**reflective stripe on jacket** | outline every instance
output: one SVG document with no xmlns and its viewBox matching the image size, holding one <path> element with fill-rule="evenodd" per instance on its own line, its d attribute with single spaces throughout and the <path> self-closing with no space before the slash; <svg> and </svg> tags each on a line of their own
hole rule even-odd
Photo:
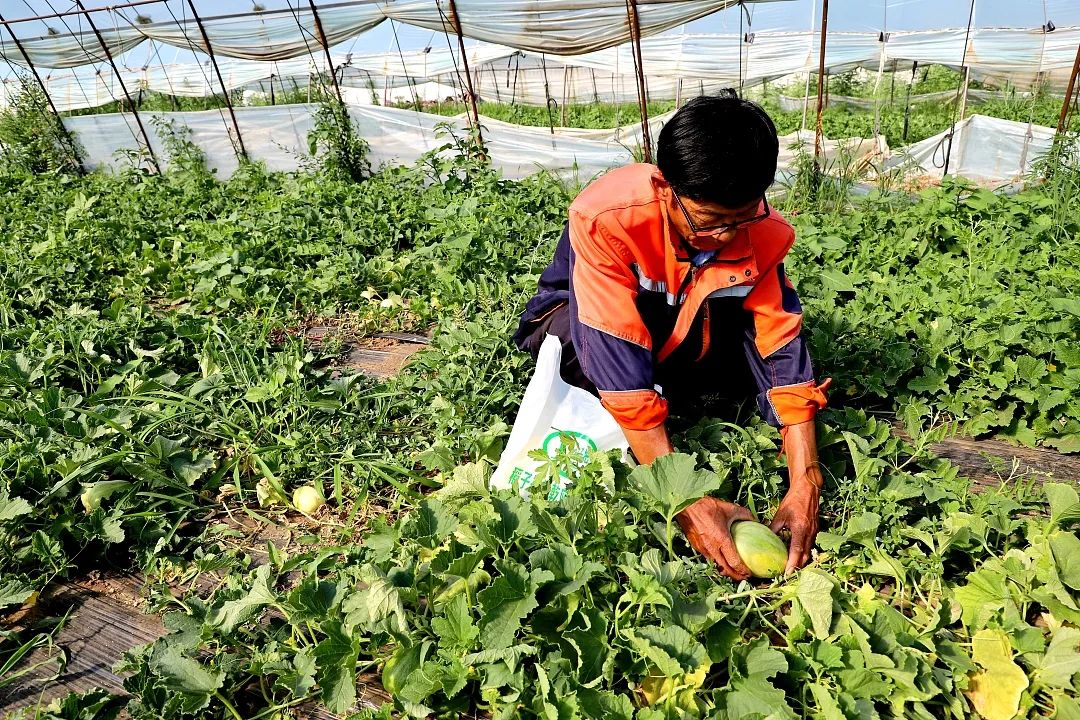
<svg viewBox="0 0 1080 720">
<path fill-rule="evenodd" d="M 572 340 L 584 373 L 598 388 L 602 403 L 625 428 L 646 431 L 666 421 L 668 404 L 654 386 L 654 369 L 680 347 L 708 307 L 707 298 L 741 298 L 741 308 L 753 316 L 742 344 L 759 389 L 758 404 L 768 422 L 781 427 L 809 420 L 825 404 L 824 385 L 817 385 L 801 333 L 802 311 L 796 291 L 784 273 L 783 261 L 794 240 L 794 230 L 776 210 L 766 220 L 739 229 L 734 239 L 701 267 L 693 268 L 680 241 L 671 228 L 665 204 L 657 194 L 664 181 L 657 167 L 647 164 L 634 164 L 610 172 L 588 186 L 571 204 L 567 229 L 551 264 L 542 275 L 537 295 L 527 305 L 522 327 L 569 301 Z M 706 355 L 710 341 L 706 323 L 699 357 Z"/>
</svg>

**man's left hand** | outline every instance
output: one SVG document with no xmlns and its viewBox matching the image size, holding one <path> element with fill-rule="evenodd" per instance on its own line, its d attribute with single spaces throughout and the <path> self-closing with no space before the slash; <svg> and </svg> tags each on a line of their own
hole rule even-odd
<svg viewBox="0 0 1080 720">
<path fill-rule="evenodd" d="M 778 533 L 785 529 L 790 532 L 789 555 L 785 573 L 790 573 L 807 563 L 817 534 L 820 496 L 823 479 L 818 463 L 815 423 L 811 421 L 783 428 L 784 449 L 788 462 L 790 486 L 776 513 L 770 526 L 773 532 Z"/>
</svg>

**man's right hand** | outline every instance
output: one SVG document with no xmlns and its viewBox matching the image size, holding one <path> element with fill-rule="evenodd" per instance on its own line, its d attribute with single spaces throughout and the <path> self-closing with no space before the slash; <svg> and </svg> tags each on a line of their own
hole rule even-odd
<svg viewBox="0 0 1080 720">
<path fill-rule="evenodd" d="M 731 526 L 738 520 L 755 520 L 750 511 L 741 506 L 710 497 L 700 499 L 681 512 L 676 518 L 692 547 L 699 553 L 717 564 L 722 574 L 736 581 L 744 580 L 750 577 L 750 572 L 741 559 L 736 549 L 730 533 Z"/>
</svg>

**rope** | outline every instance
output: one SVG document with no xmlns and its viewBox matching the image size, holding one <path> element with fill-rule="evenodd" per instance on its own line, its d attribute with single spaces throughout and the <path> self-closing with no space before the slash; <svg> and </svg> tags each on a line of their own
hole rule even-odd
<svg viewBox="0 0 1080 720">
<path fill-rule="evenodd" d="M 458 88 L 463 101 L 466 105 L 466 114 L 469 114 L 467 92 L 466 86 L 461 77 L 461 71 L 458 65 L 457 59 L 450 38 L 449 33 L 445 31 L 448 24 L 452 26 L 442 9 L 440 1 L 436 0 L 436 4 L 444 30 L 444 34 L 447 44 L 451 59 L 453 63 L 455 76 L 457 80 Z"/>
<path fill-rule="evenodd" d="M 389 18 L 393 34 L 394 40 L 402 66 L 404 75 L 412 93 L 415 108 L 418 115 L 421 111 L 420 101 L 417 94 L 415 83 L 407 67 L 400 44 L 395 24 L 393 18 Z"/>
</svg>

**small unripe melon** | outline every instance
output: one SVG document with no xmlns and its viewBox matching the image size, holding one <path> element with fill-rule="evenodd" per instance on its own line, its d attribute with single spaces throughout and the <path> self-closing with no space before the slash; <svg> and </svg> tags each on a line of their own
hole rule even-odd
<svg viewBox="0 0 1080 720">
<path fill-rule="evenodd" d="M 731 535 L 739 555 L 753 576 L 761 578 L 771 578 L 782 574 L 786 568 L 788 557 L 788 549 L 783 540 L 776 535 L 768 526 L 752 521 L 738 521 L 731 526 Z"/>
<path fill-rule="evenodd" d="M 312 485 L 307 485 L 297 488 L 294 492 L 292 498 L 293 505 L 301 512 L 305 514 L 312 514 L 325 504 L 325 500 L 322 494 L 317 488 Z"/>
</svg>

